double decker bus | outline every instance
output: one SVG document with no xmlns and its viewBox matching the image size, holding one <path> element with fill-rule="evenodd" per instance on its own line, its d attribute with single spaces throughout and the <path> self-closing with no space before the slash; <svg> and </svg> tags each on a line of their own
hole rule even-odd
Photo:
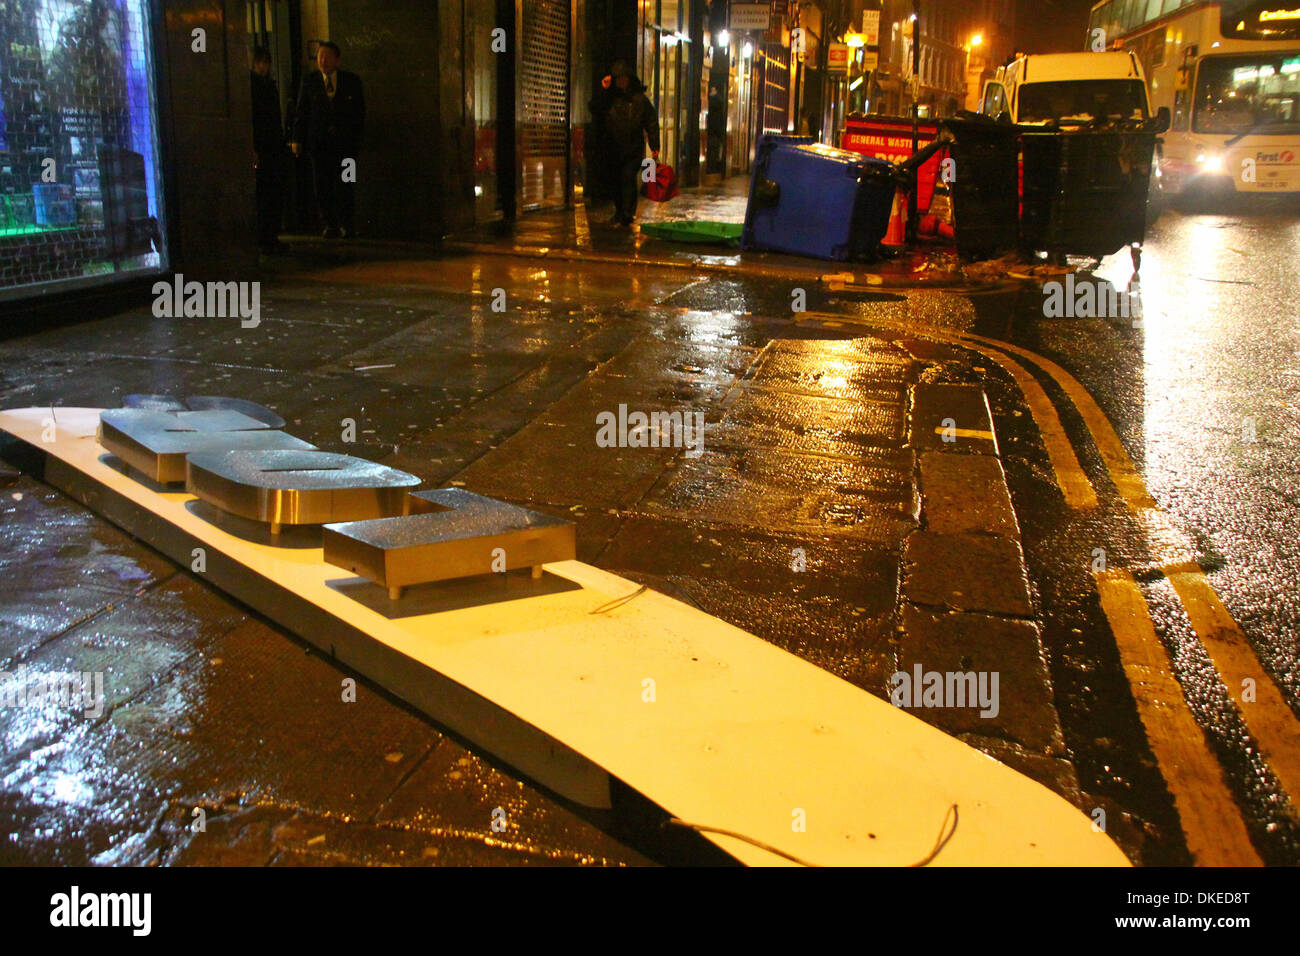
<svg viewBox="0 0 1300 956">
<path fill-rule="evenodd" d="M 1090 49 L 1113 48 L 1133 51 L 1144 64 L 1153 111 L 1165 106 L 1172 115 L 1158 167 L 1162 190 L 1170 196 L 1185 192 L 1300 194 L 1300 0 L 1107 0 L 1092 7 L 1088 40 Z"/>
</svg>

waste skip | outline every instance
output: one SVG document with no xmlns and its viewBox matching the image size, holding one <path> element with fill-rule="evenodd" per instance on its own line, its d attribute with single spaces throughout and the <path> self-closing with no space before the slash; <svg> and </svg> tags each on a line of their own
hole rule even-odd
<svg viewBox="0 0 1300 956">
<path fill-rule="evenodd" d="M 1019 244 L 1018 206 L 1018 127 L 977 114 L 968 114 L 943 121 L 943 126 L 951 137 L 950 154 L 954 162 L 955 177 L 950 186 L 957 248 L 960 256 L 972 259 L 993 258 L 1016 249 Z"/>
<path fill-rule="evenodd" d="M 1029 251 L 1104 257 L 1130 245 L 1136 267 L 1140 248 L 1145 236 L 1148 192 L 1157 133 L 1150 123 L 1131 129 L 1108 128 L 1025 132 L 1022 137 L 1024 191 L 1021 225 L 1022 244 Z"/>
<path fill-rule="evenodd" d="M 776 251 L 840 261 L 875 253 L 888 227 L 890 210 L 895 188 L 895 167 L 887 162 L 818 144 L 806 137 L 764 136 L 759 140 L 741 242 L 742 249 Z"/>
</svg>

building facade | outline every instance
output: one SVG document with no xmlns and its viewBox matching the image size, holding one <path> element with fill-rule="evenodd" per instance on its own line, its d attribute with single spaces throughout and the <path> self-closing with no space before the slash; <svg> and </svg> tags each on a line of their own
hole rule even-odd
<svg viewBox="0 0 1300 956">
<path fill-rule="evenodd" d="M 881 18 L 880 74 L 873 90 L 879 99 L 870 104 L 872 112 L 900 115 L 910 114 L 914 84 L 920 115 L 925 118 L 949 116 L 960 109 L 976 109 L 982 82 L 1012 54 L 1015 23 L 1015 0 L 920 0 L 919 72 L 913 72 L 912 0 L 884 0 Z"/>
</svg>

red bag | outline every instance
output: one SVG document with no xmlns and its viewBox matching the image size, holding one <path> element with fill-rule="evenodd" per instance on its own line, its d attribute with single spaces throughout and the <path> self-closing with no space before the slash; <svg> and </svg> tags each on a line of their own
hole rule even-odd
<svg viewBox="0 0 1300 956">
<path fill-rule="evenodd" d="M 679 194 L 678 180 L 674 168 L 668 165 L 656 162 L 654 179 L 643 184 L 642 192 L 645 197 L 656 202 L 665 202 Z"/>
</svg>

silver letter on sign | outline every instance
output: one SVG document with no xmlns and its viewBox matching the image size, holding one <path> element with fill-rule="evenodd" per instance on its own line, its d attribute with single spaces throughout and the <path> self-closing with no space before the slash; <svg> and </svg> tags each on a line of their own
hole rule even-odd
<svg viewBox="0 0 1300 956">
<path fill-rule="evenodd" d="M 154 481 L 165 484 L 185 480 L 185 460 L 188 453 L 209 450 L 252 449 L 314 449 L 313 445 L 280 431 L 269 428 L 265 422 L 231 409 L 209 409 L 197 411 L 160 411 L 147 408 L 128 408 L 104 411 L 100 417 L 100 443 L 117 458 Z"/>
<path fill-rule="evenodd" d="M 237 518 L 269 525 L 273 538 L 287 525 L 323 525 L 320 538 L 325 562 L 350 570 L 387 589 L 390 600 L 397 600 L 406 586 L 492 573 L 529 570 L 535 589 L 555 586 L 545 580 L 544 564 L 573 560 L 577 549 L 574 523 L 455 488 L 416 492 L 420 477 L 349 455 L 324 452 L 277 429 L 285 423 L 275 412 L 251 402 L 212 396 L 191 397 L 183 404 L 170 395 L 129 395 L 129 407 L 100 413 L 100 444 L 119 460 L 160 484 L 182 480 L 201 505 Z M 194 548 L 194 571 L 206 572 L 206 549 Z M 511 576 L 503 585 L 516 591 L 520 584 Z M 293 546 L 276 539 L 273 546 Z"/>
<path fill-rule="evenodd" d="M 409 512 L 409 493 L 421 484 L 419 477 L 356 457 L 312 450 L 238 450 L 194 452 L 188 456 L 186 489 L 201 500 L 234 515 L 270 524 L 273 535 L 279 532 L 282 524 L 316 524 L 399 516 Z"/>
</svg>

